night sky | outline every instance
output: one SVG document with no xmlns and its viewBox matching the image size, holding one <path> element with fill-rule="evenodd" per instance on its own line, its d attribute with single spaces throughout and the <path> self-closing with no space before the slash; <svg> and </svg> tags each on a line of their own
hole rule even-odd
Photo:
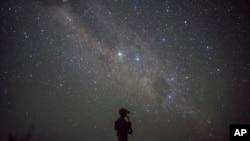
<svg viewBox="0 0 250 141">
<path fill-rule="evenodd" d="M 250 15 L 250 0 L 236 0 L 232 1 L 218 0 L 101 0 L 0 0 L 0 140 L 7 141 L 9 132 L 20 138 L 29 131 L 30 124 L 35 127 L 32 131 L 32 141 L 114 141 L 118 139 L 114 130 L 114 121 L 119 117 L 118 110 L 123 107 L 131 112 L 130 117 L 134 131 L 134 140 L 131 136 L 129 140 L 142 141 L 229 141 L 229 124 L 235 124 L 250 123 L 250 58 Z"/>
</svg>

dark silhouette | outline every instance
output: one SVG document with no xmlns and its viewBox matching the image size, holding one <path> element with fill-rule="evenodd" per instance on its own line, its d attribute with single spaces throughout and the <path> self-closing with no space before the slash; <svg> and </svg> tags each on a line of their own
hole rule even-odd
<svg viewBox="0 0 250 141">
<path fill-rule="evenodd" d="M 9 141 L 15 141 L 15 138 L 13 134 L 9 133 L 8 135 Z"/>
<path fill-rule="evenodd" d="M 9 141 L 19 141 L 17 140 L 22 141 L 30 141 L 32 137 L 32 133 L 35 127 L 34 125 L 31 125 L 28 132 L 27 132 L 25 136 L 24 136 L 20 139 L 16 138 L 18 137 L 13 135 L 14 134 L 9 133 L 8 135 Z"/>
<path fill-rule="evenodd" d="M 128 115 L 130 113 L 127 109 L 121 108 L 119 111 L 120 116 L 115 122 L 114 130 L 115 129 L 117 131 L 118 141 L 127 141 L 128 139 L 128 134 L 129 134 L 133 135 L 132 125 L 130 121 L 130 119 Z"/>
</svg>

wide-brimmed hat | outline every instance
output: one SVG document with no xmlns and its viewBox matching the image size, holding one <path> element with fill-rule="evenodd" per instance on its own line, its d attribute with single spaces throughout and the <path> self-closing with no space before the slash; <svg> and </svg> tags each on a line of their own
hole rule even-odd
<svg viewBox="0 0 250 141">
<path fill-rule="evenodd" d="M 126 115 L 131 113 L 127 110 L 128 109 L 123 108 L 122 107 L 119 111 L 120 116 L 121 115 Z"/>
</svg>

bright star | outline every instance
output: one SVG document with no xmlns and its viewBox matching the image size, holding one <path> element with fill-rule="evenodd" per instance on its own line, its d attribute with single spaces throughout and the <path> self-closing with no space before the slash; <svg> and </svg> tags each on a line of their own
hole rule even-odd
<svg viewBox="0 0 250 141">
<path fill-rule="evenodd" d="M 120 52 L 118 52 L 118 56 L 121 57 L 124 55 Z"/>
<path fill-rule="evenodd" d="M 140 58 L 138 57 L 135 58 L 136 61 L 140 61 Z"/>
<path fill-rule="evenodd" d="M 170 80 L 173 81 L 174 81 L 174 77 L 171 77 Z"/>
</svg>

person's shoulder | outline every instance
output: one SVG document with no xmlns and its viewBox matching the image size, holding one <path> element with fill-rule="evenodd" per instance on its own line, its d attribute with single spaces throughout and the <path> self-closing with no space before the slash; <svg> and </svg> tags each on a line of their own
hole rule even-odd
<svg viewBox="0 0 250 141">
<path fill-rule="evenodd" d="M 121 118 L 120 117 L 116 119 L 115 122 L 117 122 L 121 121 Z"/>
</svg>

